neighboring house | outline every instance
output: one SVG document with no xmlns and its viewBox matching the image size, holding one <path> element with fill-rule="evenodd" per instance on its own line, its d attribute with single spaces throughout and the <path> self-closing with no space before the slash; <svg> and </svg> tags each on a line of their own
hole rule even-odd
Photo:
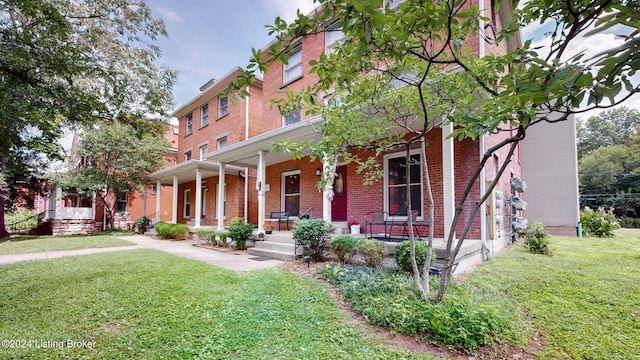
<svg viewBox="0 0 640 360">
<path fill-rule="evenodd" d="M 282 97 L 281 89 L 297 90 L 318 80 L 317 75 L 309 72 L 309 61 L 330 50 L 340 37 L 339 31 L 311 35 L 304 39 L 290 56 L 286 65 L 273 61 L 263 79 L 250 89 L 251 97 L 244 99 L 230 95 L 235 101 L 223 100 L 217 94 L 239 75 L 239 70 L 234 70 L 219 81 L 204 84 L 199 95 L 173 113 L 179 119 L 180 137 L 177 164 L 149 175 L 158 185 L 173 185 L 173 213 L 171 221 L 195 226 L 213 225 L 222 230 L 232 216 L 244 216 L 262 232 L 261 225 L 267 221 L 270 213 L 286 211 L 294 219 L 312 209 L 314 215 L 343 228 L 352 218 L 364 225 L 368 212 L 383 211 L 396 220 L 407 219 L 403 208 L 405 180 L 395 175 L 404 162 L 404 152 L 389 152 L 380 158 L 380 165 L 384 172 L 383 180 L 368 186 L 363 186 L 363 175 L 358 174 L 354 164 L 337 166 L 335 182 L 320 192 L 316 187 L 323 165 L 320 161 L 310 162 L 308 158 L 294 160 L 289 155 L 273 152 L 272 145 L 275 140 L 310 141 L 319 139 L 316 128 L 324 119 L 295 112 L 282 116 L 275 107 L 262 100 Z M 527 218 L 529 212 L 536 215 L 534 219 L 553 225 L 555 229 L 575 229 L 578 220 L 577 197 L 577 161 L 571 149 L 575 149 L 574 123 L 569 121 L 554 130 L 554 135 L 562 141 L 534 133 L 519 145 L 507 170 L 486 205 L 475 218 L 467 239 L 475 248 L 473 256 L 481 258 L 481 246 L 497 251 L 512 239 L 512 225 L 524 226 L 525 221 L 510 222 L 512 216 Z M 454 208 L 483 152 L 509 134 L 485 135 L 475 141 L 446 139 L 453 129 L 445 127 L 430 132 L 426 137 L 428 143 L 427 154 L 435 204 L 434 236 L 445 239 L 454 214 Z M 427 200 L 420 166 L 411 167 L 412 207 L 421 221 L 426 218 Z M 483 171 L 482 178 L 471 191 L 470 202 L 478 201 L 497 170 L 504 163 L 507 150 L 497 153 Z M 478 56 L 504 52 L 519 46 L 519 39 L 490 46 L 485 44 L 483 33 L 468 42 Z M 531 182 L 524 193 L 515 192 L 520 199 L 531 199 L 528 207 L 521 200 L 513 215 L 511 205 L 513 184 L 519 185 L 520 179 Z M 512 17 L 509 5 L 504 3 L 492 18 L 500 28 L 502 20 Z M 548 145 L 556 141 L 563 142 L 563 157 L 555 156 Z M 492 2 L 488 0 L 484 2 L 484 9 L 492 9 Z M 571 204 L 552 211 L 554 204 Z M 553 164 L 542 172 L 540 164 Z M 421 155 L 417 151 L 411 155 L 418 161 Z M 461 221 L 455 231 L 462 231 L 463 225 Z M 551 197 L 553 201 L 536 201 Z M 462 219 L 470 216 L 467 210 Z"/>
</svg>

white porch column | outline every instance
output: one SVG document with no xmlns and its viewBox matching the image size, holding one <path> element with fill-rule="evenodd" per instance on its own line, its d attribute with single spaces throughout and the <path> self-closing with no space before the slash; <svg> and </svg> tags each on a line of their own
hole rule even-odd
<svg viewBox="0 0 640 360">
<path fill-rule="evenodd" d="M 217 193 L 216 207 L 216 211 L 218 222 L 217 230 L 219 231 L 224 230 L 224 209 L 225 187 L 225 164 L 221 162 L 219 164 L 219 177 Z"/>
<path fill-rule="evenodd" d="M 455 210 L 455 185 L 454 162 L 454 138 L 446 139 L 453 131 L 453 124 L 450 123 L 443 126 L 442 130 L 443 176 L 443 199 L 444 207 L 443 211 L 444 219 L 445 239 L 449 236 L 449 232 L 452 224 Z M 455 230 L 454 232 L 454 242 L 455 240 Z"/>
<path fill-rule="evenodd" d="M 157 222 L 160 220 L 160 210 L 161 198 L 160 200 L 161 192 L 161 182 L 159 179 L 156 183 L 156 198 L 155 211 L 156 209 L 155 217 L 154 221 Z"/>
<path fill-rule="evenodd" d="M 195 199 L 195 228 L 199 228 L 201 225 L 202 200 L 202 173 L 200 169 L 196 169 L 196 176 Z"/>
<path fill-rule="evenodd" d="M 330 223 L 332 220 L 332 201 L 334 197 L 333 184 L 334 179 L 336 174 L 335 172 L 336 168 L 336 158 L 331 161 L 328 159 L 324 159 L 323 164 L 323 176 L 327 175 L 327 182 L 323 190 L 323 221 Z"/>
<path fill-rule="evenodd" d="M 264 233 L 263 224 L 264 226 L 266 215 L 265 203 L 265 199 L 266 191 L 265 193 L 266 179 L 266 151 L 260 151 L 258 154 L 259 156 L 257 172 L 257 181 L 256 186 L 258 193 L 258 233 Z"/>
<path fill-rule="evenodd" d="M 173 193 L 172 214 L 172 223 L 177 223 L 178 211 L 178 188 L 179 186 L 178 181 L 178 177 L 175 175 L 173 175 Z"/>
</svg>

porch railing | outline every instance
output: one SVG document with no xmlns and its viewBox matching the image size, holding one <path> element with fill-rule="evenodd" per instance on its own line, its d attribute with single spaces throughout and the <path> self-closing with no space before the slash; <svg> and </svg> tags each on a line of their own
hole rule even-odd
<svg viewBox="0 0 640 360">
<path fill-rule="evenodd" d="M 47 210 L 18 221 L 6 225 L 7 231 L 12 235 L 20 233 L 36 227 L 42 224 L 45 219 L 49 218 L 50 213 L 52 213 L 52 210 Z"/>
</svg>

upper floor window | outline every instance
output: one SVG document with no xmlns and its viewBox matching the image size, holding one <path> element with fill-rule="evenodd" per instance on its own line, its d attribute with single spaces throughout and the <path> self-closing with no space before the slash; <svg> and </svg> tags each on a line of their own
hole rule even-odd
<svg viewBox="0 0 640 360">
<path fill-rule="evenodd" d="M 298 46 L 293 52 L 289 54 L 288 63 L 283 65 L 283 83 L 287 83 L 301 76 L 302 76 L 302 46 Z"/>
<path fill-rule="evenodd" d="M 220 149 L 225 148 L 227 145 L 227 136 L 220 138 L 217 141 L 217 145 L 219 150 Z"/>
<path fill-rule="evenodd" d="M 190 114 L 186 116 L 186 132 L 185 130 L 186 135 L 188 135 L 192 133 L 193 129 L 193 114 Z"/>
<path fill-rule="evenodd" d="M 344 38 L 344 34 L 342 30 L 329 27 L 325 33 L 325 53 L 328 55 L 334 52 L 335 46 L 339 44 Z"/>
<path fill-rule="evenodd" d="M 207 152 L 207 145 L 204 145 L 199 148 L 200 155 L 199 159 L 201 160 L 205 160 L 205 155 Z"/>
<path fill-rule="evenodd" d="M 228 112 L 228 98 L 227 96 L 221 97 L 223 96 L 220 96 L 218 102 L 219 102 L 219 106 L 218 117 L 222 117 L 225 116 Z"/>
<path fill-rule="evenodd" d="M 201 127 L 208 125 L 208 115 L 209 117 L 208 110 L 208 104 L 206 104 L 201 107 Z"/>
<path fill-rule="evenodd" d="M 192 155 L 191 151 L 187 151 L 189 152 L 185 152 L 185 161 L 191 160 L 192 159 Z"/>
<path fill-rule="evenodd" d="M 293 111 L 283 116 L 284 124 L 285 126 L 300 122 L 300 110 L 293 110 Z"/>
</svg>

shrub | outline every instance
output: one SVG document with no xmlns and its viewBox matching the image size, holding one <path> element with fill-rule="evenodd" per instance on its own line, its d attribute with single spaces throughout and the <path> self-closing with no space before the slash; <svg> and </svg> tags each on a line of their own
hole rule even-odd
<svg viewBox="0 0 640 360">
<path fill-rule="evenodd" d="M 620 226 L 613 212 L 613 207 L 606 211 L 601 206 L 596 212 L 589 207 L 585 207 L 580 216 L 580 221 L 582 224 L 583 230 L 588 236 L 611 237 L 615 235 L 614 232 L 620 228 Z"/>
<path fill-rule="evenodd" d="M 524 245 L 527 250 L 533 253 L 537 254 L 550 255 L 552 251 L 550 246 L 549 233 L 545 230 L 544 225 L 540 222 L 537 221 L 529 225 L 523 230 L 519 233 L 524 237 Z"/>
<path fill-rule="evenodd" d="M 141 234 L 145 232 L 147 228 L 147 226 L 150 222 L 149 218 L 145 216 L 140 216 L 142 217 L 138 217 L 134 222 L 134 225 L 138 232 L 139 233 Z"/>
<path fill-rule="evenodd" d="M 199 240 L 207 244 L 211 245 L 215 245 L 215 233 L 211 231 L 205 230 L 197 230 L 196 234 Z"/>
<path fill-rule="evenodd" d="M 353 237 L 349 235 L 340 235 L 331 240 L 330 244 L 330 248 L 338 257 L 339 261 L 343 263 L 351 261 L 357 250 L 356 246 L 358 241 Z"/>
<path fill-rule="evenodd" d="M 640 218 L 636 218 L 625 216 L 621 217 L 621 218 L 619 223 L 622 228 L 640 228 Z"/>
<path fill-rule="evenodd" d="M 184 239 L 186 234 L 188 233 L 189 229 L 186 225 L 180 224 L 172 224 L 163 222 L 159 222 L 155 225 L 155 229 L 161 239 Z"/>
<path fill-rule="evenodd" d="M 253 225 L 245 222 L 244 217 L 234 217 L 231 221 L 228 231 L 227 236 L 232 239 L 235 243 L 238 250 L 246 250 L 246 241 L 252 236 L 253 230 Z"/>
<path fill-rule="evenodd" d="M 401 273 L 348 265 L 330 264 L 319 271 L 320 275 L 335 285 L 345 298 L 349 299 L 354 310 L 364 316 L 367 322 L 385 327 L 392 331 L 412 336 L 418 336 L 446 345 L 453 345 L 470 352 L 477 348 L 491 343 L 513 329 L 509 328 L 508 314 L 500 314 L 500 308 L 475 301 L 469 292 L 454 286 L 443 302 L 436 304 L 425 300 L 416 292 L 411 277 Z"/>
<path fill-rule="evenodd" d="M 380 241 L 371 239 L 365 239 L 363 240 L 359 240 L 357 246 L 359 251 L 365 258 L 365 262 L 367 266 L 372 267 L 376 267 L 380 265 L 385 255 L 385 250 L 384 243 Z"/>
<path fill-rule="evenodd" d="M 401 270 L 412 273 L 413 272 L 410 257 L 410 241 L 404 241 L 396 246 L 394 255 L 396 263 Z M 427 251 L 428 243 L 420 241 L 415 241 L 415 251 L 416 261 L 419 269 L 422 269 L 425 263 Z M 432 256 L 431 260 L 430 265 L 434 264 L 436 260 L 436 255 L 435 251 L 432 251 Z"/>
<path fill-rule="evenodd" d="M 332 224 L 327 223 L 321 219 L 301 219 L 294 222 L 293 237 L 296 242 L 296 245 L 303 247 L 305 254 L 309 254 L 314 261 L 322 261 L 324 258 L 324 250 L 325 244 L 335 230 Z"/>
<path fill-rule="evenodd" d="M 12 212 L 5 213 L 5 223 L 7 226 L 15 224 L 18 231 L 23 230 L 29 229 L 38 225 L 38 217 L 36 216 L 38 213 L 37 211 L 23 208 L 19 208 Z"/>
</svg>

